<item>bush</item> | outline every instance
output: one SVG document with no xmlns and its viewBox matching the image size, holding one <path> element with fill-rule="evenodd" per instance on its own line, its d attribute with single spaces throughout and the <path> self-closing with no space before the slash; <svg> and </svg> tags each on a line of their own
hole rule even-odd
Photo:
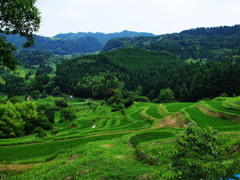
<svg viewBox="0 0 240 180">
<path fill-rule="evenodd" d="M 67 101 L 63 100 L 56 100 L 55 103 L 56 106 L 63 108 L 67 108 L 68 106 L 68 105 Z"/>
<path fill-rule="evenodd" d="M 113 113 L 115 111 L 119 111 L 124 109 L 125 108 L 124 104 L 118 104 L 115 103 L 111 104 L 111 105 Z"/>
<path fill-rule="evenodd" d="M 36 138 L 42 138 L 47 137 L 47 135 L 41 127 L 36 127 L 38 128 L 34 128 L 36 129 L 32 132 L 36 134 Z"/>
<path fill-rule="evenodd" d="M 140 96 L 136 98 L 136 101 L 141 102 L 150 102 L 149 98 L 144 96 Z"/>
</svg>

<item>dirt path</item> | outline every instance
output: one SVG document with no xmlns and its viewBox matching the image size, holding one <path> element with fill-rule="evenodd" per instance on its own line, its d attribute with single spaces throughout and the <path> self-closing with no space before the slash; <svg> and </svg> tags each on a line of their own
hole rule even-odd
<svg viewBox="0 0 240 180">
<path fill-rule="evenodd" d="M 32 163 L 30 164 L 0 164 L 0 172 L 3 171 L 23 171 L 29 169 L 33 167 L 36 167 L 40 165 L 41 164 L 43 163 Z"/>
</svg>

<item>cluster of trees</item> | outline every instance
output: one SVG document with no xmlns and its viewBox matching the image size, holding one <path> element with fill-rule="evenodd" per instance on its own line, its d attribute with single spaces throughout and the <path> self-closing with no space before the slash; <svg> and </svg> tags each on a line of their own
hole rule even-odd
<svg viewBox="0 0 240 180">
<path fill-rule="evenodd" d="M 52 106 L 48 105 L 37 105 L 36 103 L 32 102 L 25 102 L 17 103 L 13 104 L 12 102 L 8 101 L 0 104 L 0 138 L 12 138 L 34 133 L 34 131 L 37 127 L 45 130 L 49 130 L 52 129 L 52 123 L 54 123 L 54 112 L 55 112 Z"/>
<path fill-rule="evenodd" d="M 50 78 L 48 74 L 52 71 L 52 68 L 43 64 L 43 65 L 38 66 L 40 67 L 35 71 L 30 71 L 26 73 L 25 77 L 22 77 L 18 74 L 12 73 L 7 70 L 4 68 L 0 68 L 1 79 L 0 84 L 0 92 L 1 92 L 8 95 L 9 97 L 19 95 L 30 95 L 34 97 L 34 98 L 45 97 L 48 95 L 46 94 L 51 94 L 53 90 L 54 86 L 52 79 Z M 30 79 L 30 76 L 34 76 L 32 77 Z"/>
<path fill-rule="evenodd" d="M 62 62 L 64 59 L 61 57 L 53 54 L 47 51 L 43 51 L 27 50 L 22 50 L 24 51 L 19 51 L 15 53 L 15 57 L 20 63 L 22 65 L 26 68 L 30 68 L 34 65 L 45 65 L 45 66 L 50 64 L 54 64 Z M 42 68 L 45 69 L 47 68 Z"/>
<path fill-rule="evenodd" d="M 66 100 L 66 99 L 64 100 L 56 100 L 55 102 L 56 108 L 57 106 L 59 111 L 60 109 L 60 118 L 59 122 L 62 122 L 71 121 L 77 118 L 76 114 L 75 113 L 72 109 L 68 108 L 68 104 Z"/>
<path fill-rule="evenodd" d="M 172 165 L 173 169 L 176 173 L 175 179 L 223 179 L 228 179 L 239 172 L 240 164 L 239 160 L 237 160 L 237 154 L 230 153 L 228 148 L 219 137 L 217 132 L 215 130 L 208 128 L 201 128 L 194 124 L 190 124 L 190 126 L 177 138 L 172 159 Z"/>
<path fill-rule="evenodd" d="M 123 88 L 113 89 L 108 89 L 105 93 L 105 101 L 112 109 L 112 111 L 121 111 L 125 116 L 124 112 L 124 109 L 132 105 L 134 101 L 144 102 L 148 102 L 150 101 L 147 97 L 143 96 L 141 96 L 141 87 L 137 87 L 139 88 L 134 92 L 135 91 L 129 91 L 121 89 Z"/>
<path fill-rule="evenodd" d="M 59 123 L 73 120 L 77 118 L 75 112 L 70 108 L 68 106 L 67 100 L 59 100 L 55 101 L 55 105 L 45 104 L 38 104 L 32 101 L 28 101 L 20 102 L 18 99 L 12 98 L 4 100 L 1 100 L 0 105 L 0 138 L 12 138 L 19 137 L 24 135 L 35 134 L 37 138 L 41 138 L 47 135 L 45 131 L 48 131 L 52 129 L 52 124 L 55 123 L 55 113 L 58 111 L 60 115 Z"/>
</svg>

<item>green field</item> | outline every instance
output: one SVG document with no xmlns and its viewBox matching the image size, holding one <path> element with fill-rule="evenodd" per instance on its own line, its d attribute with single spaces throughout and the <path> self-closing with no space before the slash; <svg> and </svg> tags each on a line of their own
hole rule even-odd
<svg viewBox="0 0 240 180">
<path fill-rule="evenodd" d="M 194 121 L 202 127 L 210 126 L 222 133 L 221 138 L 226 142 L 228 147 L 235 143 L 239 143 L 240 122 L 235 121 L 212 116 L 201 111 L 198 107 L 198 103 L 170 103 L 161 105 L 153 103 L 136 102 L 131 106 L 124 110 L 124 114 L 118 111 L 112 112 L 110 107 L 103 103 L 103 101 L 94 101 L 90 106 L 84 100 L 73 99 L 68 102 L 69 106 L 77 115 L 77 119 L 70 122 L 59 123 L 59 112 L 55 113 L 55 122 L 52 127 L 59 132 L 55 136 L 48 132 L 47 137 L 40 139 L 36 139 L 34 134 L 17 138 L 7 139 L 0 139 L 0 174 L 4 174 L 5 179 L 19 179 L 23 180 L 32 179 L 60 179 L 148 179 L 169 179 L 173 174 L 170 163 L 176 138 L 184 129 L 180 124 L 184 122 L 187 126 L 189 122 Z M 229 109 L 223 106 L 223 102 L 228 100 L 228 97 L 219 101 L 215 100 L 202 102 L 217 110 L 218 113 L 228 113 L 238 116 L 240 111 Z M 54 104 L 54 100 L 60 98 L 49 96 L 49 97 L 35 101 L 40 104 Z"/>
<path fill-rule="evenodd" d="M 212 117 L 203 113 L 197 108 L 193 107 L 194 108 L 189 108 L 185 110 L 190 114 L 191 118 L 195 120 L 200 126 L 204 127 L 207 126 L 218 127 L 233 126 L 238 124 L 234 122 L 229 120 L 217 118 L 218 117 Z"/>
</svg>

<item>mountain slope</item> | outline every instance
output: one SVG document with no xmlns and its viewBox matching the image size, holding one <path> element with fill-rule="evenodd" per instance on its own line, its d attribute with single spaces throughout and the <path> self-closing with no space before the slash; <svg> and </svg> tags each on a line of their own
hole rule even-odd
<svg viewBox="0 0 240 180">
<path fill-rule="evenodd" d="M 147 49 L 161 51 L 167 51 L 176 55 L 185 60 L 189 58 L 198 59 L 206 59 L 210 61 L 218 60 L 224 57 L 229 56 L 235 55 L 239 56 L 240 50 L 240 25 L 236 25 L 231 27 L 228 26 L 212 28 L 200 28 L 183 31 L 180 33 L 176 33 L 158 36 L 150 37 L 145 37 L 123 38 L 113 39 L 108 42 L 103 49 L 103 52 L 105 52 L 125 47 L 130 46 Z"/>
<path fill-rule="evenodd" d="M 76 53 L 80 54 L 93 53 L 100 50 L 103 46 L 96 38 L 90 37 L 86 37 L 75 39 L 62 39 L 52 38 L 40 36 L 36 36 L 35 43 L 36 44 L 28 49 L 30 50 L 45 51 L 49 51 L 54 54 L 60 55 L 64 55 Z M 21 50 L 25 39 L 21 37 L 15 35 L 13 36 L 9 36 L 8 38 L 10 42 L 11 42 L 17 47 Z"/>
</svg>

